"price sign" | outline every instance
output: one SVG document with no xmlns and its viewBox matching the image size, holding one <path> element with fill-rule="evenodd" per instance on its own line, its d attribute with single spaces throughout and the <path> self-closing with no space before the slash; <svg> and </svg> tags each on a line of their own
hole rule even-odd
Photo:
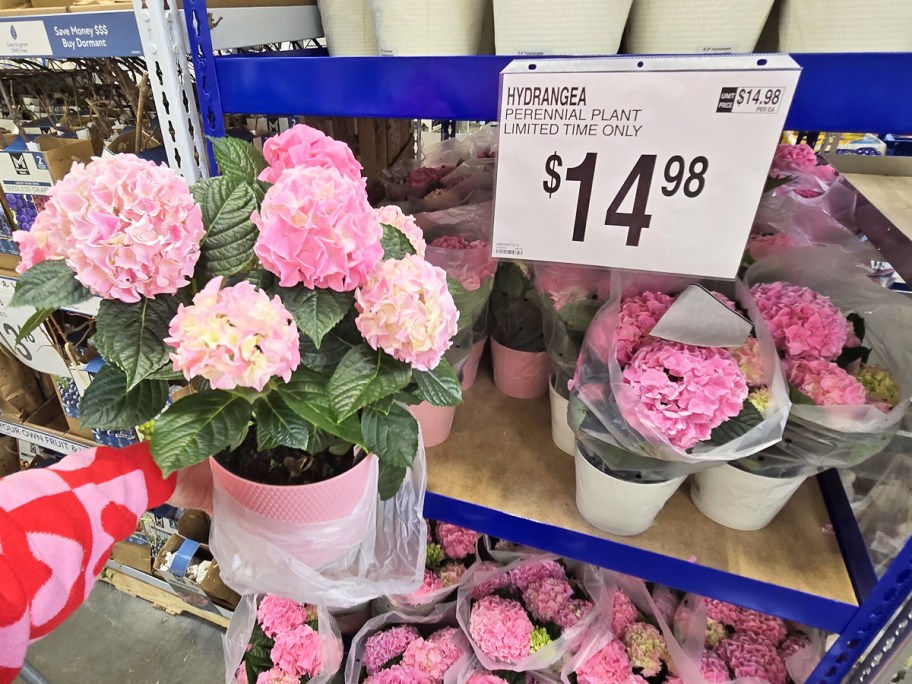
<svg viewBox="0 0 912 684">
<path fill-rule="evenodd" d="M 712 56 L 513 61 L 501 75 L 500 134 L 497 169 L 493 256 L 725 278 L 734 278 L 801 69 L 788 55 L 756 56 Z"/>
<path fill-rule="evenodd" d="M 8 278 L 0 278 L 0 343 L 16 356 L 21 362 L 37 371 L 59 375 L 68 375 L 69 371 L 66 364 L 42 326 L 20 340 L 16 339 L 22 326 L 35 311 L 33 307 L 10 307 L 9 302 L 12 298 L 15 286 L 15 280 Z"/>
</svg>

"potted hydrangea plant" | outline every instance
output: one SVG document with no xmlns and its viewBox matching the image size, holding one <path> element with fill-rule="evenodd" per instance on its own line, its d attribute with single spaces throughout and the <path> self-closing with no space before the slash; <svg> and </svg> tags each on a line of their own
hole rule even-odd
<svg viewBox="0 0 912 684">
<path fill-rule="evenodd" d="M 214 476 L 217 520 L 219 496 L 278 525 L 346 519 L 355 509 L 367 511 L 338 533 L 345 540 L 333 555 L 303 556 L 305 562 L 319 568 L 364 539 L 371 510 L 358 502 L 395 496 L 419 449 L 419 426 L 403 404 L 455 405 L 462 400 L 459 380 L 443 357 L 457 329 L 458 314 L 444 271 L 423 260 L 408 234 L 383 221 L 368 203 L 360 166 L 346 145 L 305 126 L 297 126 L 265 143 L 264 155 L 234 138 L 212 140 L 221 175 L 189 186 L 172 171 L 127 154 L 76 165 L 52 190 L 50 200 L 31 231 L 16 235 L 23 254 L 14 303 L 37 308 L 23 335 L 56 309 L 101 296 L 94 341 L 106 363 L 80 401 L 80 414 L 86 426 L 112 429 L 137 426 L 157 417 L 149 447 L 165 474 L 210 459 Z M 170 383 L 183 382 L 192 390 L 169 405 Z"/>
</svg>

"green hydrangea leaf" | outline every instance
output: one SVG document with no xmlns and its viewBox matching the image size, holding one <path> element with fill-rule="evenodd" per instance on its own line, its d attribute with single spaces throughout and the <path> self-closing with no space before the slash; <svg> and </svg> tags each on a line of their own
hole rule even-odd
<svg viewBox="0 0 912 684">
<path fill-rule="evenodd" d="M 47 260 L 37 264 L 20 275 L 16 281 L 14 294 L 10 302 L 10 307 L 29 306 L 41 309 L 55 309 L 82 303 L 91 298 L 92 293 L 76 279 L 75 274 L 63 260 Z"/>
<path fill-rule="evenodd" d="M 128 391 L 126 375 L 120 370 L 109 364 L 105 364 L 95 376 L 80 401 L 79 406 L 79 418 L 84 427 L 115 430 L 132 428 L 152 419 L 166 406 L 169 395 L 169 387 L 167 382 L 144 379 Z"/>
<path fill-rule="evenodd" d="M 209 140 L 212 146 L 216 163 L 221 174 L 226 177 L 240 179 L 251 185 L 258 183 L 257 178 L 261 171 L 268 166 L 262 153 L 250 144 L 240 139 L 229 137 L 210 137 Z"/>
<path fill-rule="evenodd" d="M 462 393 L 461 384 L 456 374 L 448 361 L 444 357 L 437 367 L 429 371 L 414 371 L 413 375 L 418 387 L 421 398 L 433 406 L 443 407 L 450 406 L 456 406 L 462 402 Z"/>
</svg>

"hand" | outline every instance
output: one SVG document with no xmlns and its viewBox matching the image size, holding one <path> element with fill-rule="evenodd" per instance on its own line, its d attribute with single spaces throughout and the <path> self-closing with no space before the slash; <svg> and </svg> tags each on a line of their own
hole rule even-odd
<svg viewBox="0 0 912 684">
<path fill-rule="evenodd" d="M 212 496 L 212 476 L 208 458 L 205 461 L 178 471 L 176 489 L 167 503 L 178 508 L 201 510 L 211 515 L 213 511 Z"/>
</svg>

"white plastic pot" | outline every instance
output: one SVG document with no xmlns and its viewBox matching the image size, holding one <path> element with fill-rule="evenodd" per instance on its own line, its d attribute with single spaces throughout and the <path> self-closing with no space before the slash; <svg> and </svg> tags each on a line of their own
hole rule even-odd
<svg viewBox="0 0 912 684">
<path fill-rule="evenodd" d="M 912 4 L 907 0 L 870 0 L 862 4 L 855 0 L 784 0 L 781 10 L 779 38 L 780 52 L 912 52 Z"/>
<path fill-rule="evenodd" d="M 574 455 L 576 448 L 576 440 L 575 435 L 569 424 L 568 416 L 569 400 L 561 396 L 554 388 L 554 378 L 552 377 L 549 387 L 549 391 L 551 411 L 551 418 L 552 438 L 555 445 L 570 456 Z"/>
<path fill-rule="evenodd" d="M 494 0 L 496 50 L 499 55 L 590 55 L 617 53 L 632 0 L 533 0 Z"/>
<path fill-rule="evenodd" d="M 479 53 L 482 27 L 486 4 L 484 0 L 448 0 L 444 2 L 437 0 L 372 0 L 375 27 L 380 54 L 384 56 L 411 56 L 474 55 Z"/>
<path fill-rule="evenodd" d="M 695 474 L 691 484 L 690 493 L 693 503 L 705 516 L 722 525 L 734 529 L 748 531 L 763 529 L 771 522 L 805 480 L 807 476 L 780 478 L 761 476 L 727 464 Z"/>
<path fill-rule="evenodd" d="M 375 56 L 379 54 L 375 30 L 371 0 L 317 0 L 330 56 Z"/>
<path fill-rule="evenodd" d="M 634 0 L 631 10 L 626 43 L 627 52 L 634 54 L 691 53 L 709 54 L 724 53 L 748 53 L 754 50 L 774 0 Z"/>
<path fill-rule="evenodd" d="M 576 503 L 581 515 L 593 526 L 615 535 L 628 536 L 642 533 L 652 525 L 659 511 L 684 481 L 685 476 L 658 483 L 644 483 L 622 480 L 602 472 L 587 461 L 577 448 L 575 452 L 576 474 Z"/>
</svg>

